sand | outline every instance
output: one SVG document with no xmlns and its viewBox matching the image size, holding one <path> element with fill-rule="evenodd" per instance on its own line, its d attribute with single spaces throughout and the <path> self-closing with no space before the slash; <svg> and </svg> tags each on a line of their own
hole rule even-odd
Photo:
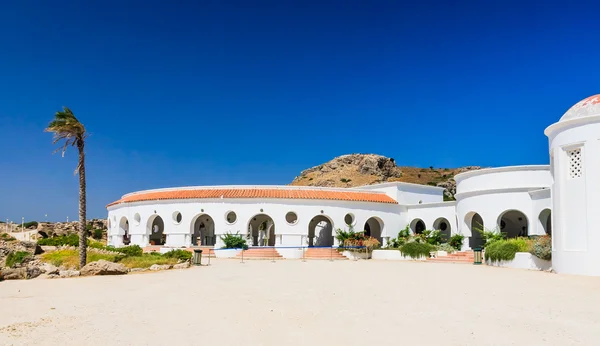
<svg viewBox="0 0 600 346">
<path fill-rule="evenodd" d="M 124 276 L 1 282 L 0 287 L 0 345 L 40 345 L 53 344 L 72 345 L 407 345 L 600 345 L 600 278 L 583 277 L 474 265 L 373 261 L 263 261 L 213 260 L 212 266 Z"/>
</svg>

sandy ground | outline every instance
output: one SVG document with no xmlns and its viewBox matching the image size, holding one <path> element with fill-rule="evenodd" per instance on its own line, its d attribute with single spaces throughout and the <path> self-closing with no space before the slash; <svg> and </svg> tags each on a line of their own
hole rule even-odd
<svg viewBox="0 0 600 346">
<path fill-rule="evenodd" d="M 471 265 L 373 261 L 277 261 L 248 261 L 243 265 L 237 260 L 213 260 L 213 266 L 138 275 L 0 282 L 0 345 L 79 344 L 84 345 L 386 345 L 600 345 L 600 278 L 582 277 Z"/>
</svg>

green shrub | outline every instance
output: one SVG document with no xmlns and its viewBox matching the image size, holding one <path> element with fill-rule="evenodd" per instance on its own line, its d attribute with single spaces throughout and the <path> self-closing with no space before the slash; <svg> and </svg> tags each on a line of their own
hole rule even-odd
<svg viewBox="0 0 600 346">
<path fill-rule="evenodd" d="M 245 239 L 239 233 L 233 234 L 228 232 L 220 237 L 223 242 L 224 242 L 224 246 L 221 248 L 228 249 L 248 249 L 248 246 Z"/>
<path fill-rule="evenodd" d="M 9 253 L 6 258 L 6 267 L 13 267 L 17 264 L 21 264 L 27 259 L 31 257 L 31 253 L 23 251 L 17 251 L 19 252 Z"/>
<path fill-rule="evenodd" d="M 551 237 L 547 236 L 540 236 L 533 240 L 533 243 L 531 248 L 530 253 L 539 258 L 545 260 L 552 260 L 552 250 Z"/>
<path fill-rule="evenodd" d="M 504 240 L 506 239 L 506 234 L 501 232 L 498 228 L 490 229 L 492 230 L 486 229 L 485 229 L 480 225 L 476 228 L 473 229 L 480 234 L 483 241 L 483 248 L 487 248 L 490 244 L 497 241 Z"/>
<path fill-rule="evenodd" d="M 15 241 L 16 239 L 8 234 L 7 233 L 4 233 L 0 234 L 0 240 L 9 241 Z"/>
<path fill-rule="evenodd" d="M 23 225 L 24 228 L 36 227 L 38 226 L 38 222 L 36 221 L 31 221 L 29 222 L 25 222 Z"/>
<path fill-rule="evenodd" d="M 530 252 L 532 248 L 532 240 L 528 238 L 524 237 L 517 237 L 519 238 L 515 238 L 507 240 L 509 242 L 515 244 L 518 248 L 518 252 Z"/>
<path fill-rule="evenodd" d="M 143 249 L 138 245 L 129 245 L 131 246 L 127 246 L 116 248 L 111 246 L 107 247 L 105 247 L 109 250 L 121 253 L 129 257 L 140 256 L 143 254 Z"/>
<path fill-rule="evenodd" d="M 192 258 L 192 253 L 189 251 L 184 250 L 180 249 L 176 249 L 165 253 L 161 255 L 165 258 L 174 258 L 183 261 L 188 261 Z"/>
<path fill-rule="evenodd" d="M 455 234 L 451 236 L 448 242 L 448 244 L 458 251 L 460 251 L 462 248 L 464 240 L 464 236 L 461 234 Z"/>
<path fill-rule="evenodd" d="M 485 256 L 486 260 L 491 260 L 492 262 L 503 261 L 509 261 L 514 259 L 517 252 L 519 252 L 519 244 L 505 240 L 498 240 L 493 242 L 486 246 L 485 251 Z"/>
<path fill-rule="evenodd" d="M 93 238 L 98 240 L 102 239 L 104 233 L 102 229 L 95 229 L 94 231 L 93 229 L 93 234 L 92 236 Z"/>
<path fill-rule="evenodd" d="M 38 245 L 51 246 L 62 246 L 66 245 L 71 246 L 75 246 L 75 247 L 79 246 L 79 236 L 75 234 L 70 234 L 72 235 L 65 235 L 57 237 L 39 239 L 38 241 Z"/>
<path fill-rule="evenodd" d="M 348 183 L 351 182 L 351 179 L 341 178 L 340 181 L 344 183 Z"/>
<path fill-rule="evenodd" d="M 436 230 L 430 231 L 432 230 L 427 230 L 422 233 L 424 234 L 426 238 L 426 242 L 432 245 L 438 245 L 442 243 L 443 241 L 443 235 L 441 231 L 440 230 Z"/>
<path fill-rule="evenodd" d="M 454 247 L 447 243 L 443 243 L 437 246 L 437 248 L 438 251 L 445 251 L 449 253 L 456 251 Z"/>
<path fill-rule="evenodd" d="M 404 256 L 408 256 L 415 259 L 422 257 L 429 257 L 430 252 L 435 250 L 435 247 L 432 245 L 427 243 L 413 242 L 408 242 L 400 247 L 400 250 Z"/>
</svg>

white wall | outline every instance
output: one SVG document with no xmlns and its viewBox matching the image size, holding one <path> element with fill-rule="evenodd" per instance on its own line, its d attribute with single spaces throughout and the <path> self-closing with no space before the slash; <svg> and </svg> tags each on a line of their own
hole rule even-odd
<svg viewBox="0 0 600 346">
<path fill-rule="evenodd" d="M 246 234 L 250 218 L 262 213 L 269 215 L 275 223 L 276 245 L 287 246 L 306 245 L 309 223 L 312 218 L 319 215 L 329 216 L 333 224 L 333 235 L 337 228 L 347 228 L 344 222 L 345 215 L 351 212 L 354 216 L 354 226 L 356 231 L 362 231 L 365 223 L 370 217 L 377 217 L 383 222 L 382 237 L 387 237 L 389 231 L 394 238 L 400 228 L 400 207 L 396 204 L 340 201 L 291 199 L 193 199 L 188 200 L 168 200 L 130 203 L 115 205 L 108 208 L 111 227 L 109 231 L 115 246 L 121 245 L 123 231 L 119 229 L 119 221 L 124 215 L 129 221 L 129 232 L 132 244 L 143 246 L 148 245 L 148 234 L 147 223 L 150 217 L 156 213 L 163 219 L 167 236 L 166 246 L 187 246 L 191 244 L 192 223 L 195 217 L 201 214 L 209 214 L 215 222 L 215 233 L 217 237 L 217 247 L 221 246 L 219 236 L 228 232 Z M 286 222 L 285 216 L 291 210 L 299 216 L 297 222 L 291 225 Z M 237 221 L 231 225 L 226 222 L 225 216 L 228 211 L 234 211 L 237 215 Z M 178 224 L 171 218 L 174 212 L 182 213 L 182 221 Z M 140 213 L 141 222 L 137 223 L 134 218 L 135 213 Z"/>
<path fill-rule="evenodd" d="M 545 132 L 549 138 L 550 152 L 553 157 L 553 168 L 554 184 L 552 188 L 553 204 L 553 261 L 553 269 L 559 273 L 564 273 L 600 276 L 600 209 L 600 116 L 591 116 L 566 121 L 562 121 L 548 127 Z M 582 177 L 571 178 L 569 171 L 570 163 L 567 151 L 576 148 L 582 148 Z"/>
<path fill-rule="evenodd" d="M 480 215 L 484 224 L 484 228 L 492 230 L 497 227 L 502 214 L 511 210 L 517 210 L 524 214 L 528 222 L 528 235 L 545 235 L 545 230 L 539 226 L 539 214 L 542 210 L 550 207 L 551 201 L 548 188 L 551 184 L 552 178 L 550 171 L 550 166 L 514 166 L 488 169 L 463 173 L 456 176 L 457 186 L 457 192 L 455 196 L 457 200 L 456 206 L 458 222 L 458 231 L 466 237 L 464 244 L 468 247 L 469 241 L 468 237 L 473 236 L 471 225 L 472 216 L 476 213 Z"/>
<path fill-rule="evenodd" d="M 407 224 L 411 224 L 413 220 L 418 219 L 422 220 L 424 222 L 426 229 L 431 230 L 435 229 L 434 222 L 440 218 L 445 218 L 448 222 L 450 229 L 450 234 L 456 234 L 458 231 L 458 227 L 456 221 L 456 202 L 452 201 L 453 202 L 447 202 L 411 205 L 406 207 L 408 215 L 407 220 Z"/>
<path fill-rule="evenodd" d="M 530 189 L 533 190 L 543 188 L 549 188 L 552 184 L 552 179 L 549 165 L 530 165 L 526 166 L 514 166 L 493 168 L 471 171 L 455 175 L 455 180 L 457 184 L 457 194 L 465 194 L 471 192 L 484 191 L 488 191 L 496 189 L 504 190 L 510 188 Z"/>
<path fill-rule="evenodd" d="M 444 188 L 415 184 L 399 182 L 393 182 L 389 183 L 384 183 L 353 188 L 357 190 L 363 190 L 380 191 L 385 193 L 402 205 L 407 205 L 425 203 L 434 203 L 443 201 L 443 196 Z"/>
</svg>

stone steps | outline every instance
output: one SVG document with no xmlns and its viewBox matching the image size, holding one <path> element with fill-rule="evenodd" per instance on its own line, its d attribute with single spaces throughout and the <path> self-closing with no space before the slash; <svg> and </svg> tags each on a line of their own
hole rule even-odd
<svg viewBox="0 0 600 346">
<path fill-rule="evenodd" d="M 275 248 L 263 248 L 258 247 L 254 248 L 250 248 L 243 251 L 243 259 L 274 259 L 279 260 L 284 259 L 277 251 Z M 242 252 L 236 255 L 236 257 L 242 259 Z"/>
<path fill-rule="evenodd" d="M 324 259 L 343 260 L 348 259 L 340 253 L 337 249 L 329 248 L 312 248 L 308 247 L 304 255 L 304 259 Z"/>
<path fill-rule="evenodd" d="M 442 256 L 434 258 L 427 258 L 427 262 L 440 263 L 453 263 L 474 264 L 474 255 L 472 251 L 466 252 L 459 252 L 447 255 L 448 256 Z"/>
</svg>

